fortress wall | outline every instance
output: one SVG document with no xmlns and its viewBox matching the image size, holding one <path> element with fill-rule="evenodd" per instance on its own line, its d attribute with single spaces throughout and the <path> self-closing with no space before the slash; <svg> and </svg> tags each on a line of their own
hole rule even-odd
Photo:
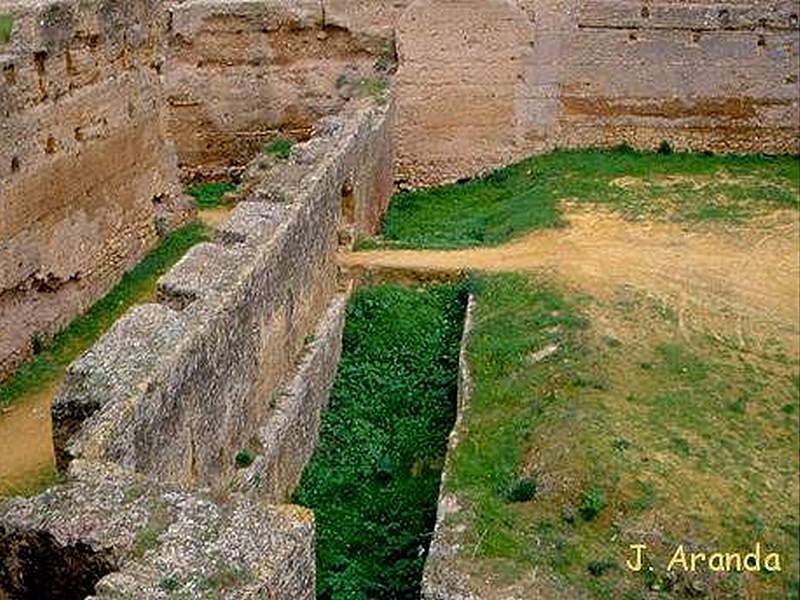
<svg viewBox="0 0 800 600">
<path fill-rule="evenodd" d="M 626 143 L 644 149 L 655 149 L 663 139 L 680 149 L 738 152 L 796 153 L 800 150 L 800 115 L 797 74 L 800 70 L 800 4 L 795 0 L 737 0 L 732 2 L 660 0 L 647 2 L 592 0 L 417 0 L 409 5 L 397 22 L 398 73 L 395 87 L 398 104 L 398 175 L 400 183 L 412 187 L 448 182 L 482 173 L 528 155 L 558 147 L 606 146 Z"/>
<path fill-rule="evenodd" d="M 179 162 L 188 178 L 222 176 L 229 168 L 243 166 L 269 142 L 282 134 L 303 140 L 319 118 L 337 113 L 351 97 L 359 92 L 356 81 L 382 79 L 392 55 L 391 34 L 349 30 L 347 19 L 329 21 L 325 3 L 313 0 L 255 2 L 250 0 L 223 2 L 216 0 L 189 0 L 173 7 L 169 58 L 165 67 L 169 112 L 169 129 L 178 146 Z"/>
<path fill-rule="evenodd" d="M 14 22 L 10 42 L 0 45 L 0 252 L 0 377 L 32 353 L 32 339 L 52 335 L 103 294 L 156 243 L 158 235 L 186 218 L 189 208 L 182 203 L 174 153 L 161 125 L 160 44 L 165 19 L 156 0 L 122 2 L 65 0 L 44 2 L 0 2 L 0 15 L 11 16 Z"/>
<path fill-rule="evenodd" d="M 259 432 L 283 414 L 281 398 L 297 363 L 315 339 L 315 329 L 337 304 L 338 274 L 335 260 L 342 220 L 343 195 L 349 189 L 387 190 L 386 195 L 371 197 L 376 207 L 385 207 L 391 187 L 391 155 L 392 103 L 359 107 L 344 116 L 325 120 L 312 140 L 295 148 L 291 160 L 278 162 L 221 227 L 216 242 L 197 246 L 158 283 L 163 304 L 140 306 L 127 313 L 89 352 L 71 366 L 53 409 L 55 443 L 62 467 L 73 458 L 115 462 L 129 469 L 165 480 L 203 484 L 226 490 L 235 473 L 235 455 L 246 447 L 258 451 L 264 443 L 273 443 L 294 452 L 296 443 L 259 439 Z M 273 430 L 290 437 L 308 425 L 303 416 L 320 411 L 335 373 L 338 351 L 339 339 L 334 332 L 311 350 L 325 354 L 316 364 L 314 393 L 305 394 L 298 418 Z M 295 455 L 289 458 L 297 478 L 305 460 Z M 302 435 L 313 444 L 314 431 Z M 360 214 L 374 214 L 378 209 L 364 209 Z"/>
<path fill-rule="evenodd" d="M 556 141 L 563 146 L 609 145 L 625 141 L 640 148 L 655 148 L 663 139 L 682 149 L 740 152 L 797 153 L 799 149 L 800 111 L 798 104 L 798 75 L 800 71 L 798 18 L 800 4 L 794 0 L 715 2 L 706 1 L 606 2 L 594 0 L 576 3 L 568 38 L 561 48 L 564 65 L 561 79 Z"/>
</svg>

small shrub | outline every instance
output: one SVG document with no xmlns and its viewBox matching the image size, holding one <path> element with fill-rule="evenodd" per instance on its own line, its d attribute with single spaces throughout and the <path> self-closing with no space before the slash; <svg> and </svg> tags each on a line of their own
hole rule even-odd
<svg viewBox="0 0 800 600">
<path fill-rule="evenodd" d="M 518 477 L 513 480 L 506 491 L 505 496 L 509 502 L 516 503 L 528 502 L 534 499 L 538 489 L 537 481 L 533 478 L 527 477 Z"/>
<path fill-rule="evenodd" d="M 349 79 L 347 75 L 343 73 L 337 77 L 335 84 L 337 90 L 341 89 L 349 83 Z"/>
<path fill-rule="evenodd" d="M 236 454 L 235 460 L 236 466 L 241 469 L 249 467 L 254 462 L 255 458 L 254 454 L 250 450 L 244 449 Z"/>
<path fill-rule="evenodd" d="M 674 149 L 671 143 L 667 140 L 662 140 L 659 145 L 658 150 L 657 149 L 658 154 L 666 156 L 674 153 Z"/>
<path fill-rule="evenodd" d="M 623 438 L 617 438 L 612 441 L 612 445 L 614 449 L 618 451 L 623 452 L 631 447 L 631 443 L 627 440 Z"/>
<path fill-rule="evenodd" d="M 626 142 L 623 142 L 613 147 L 613 151 L 617 153 L 624 154 L 635 154 L 636 150 L 632 146 Z"/>
<path fill-rule="evenodd" d="M 383 79 L 369 78 L 365 78 L 357 81 L 357 90 L 358 96 L 362 98 L 367 97 L 371 97 L 376 98 L 382 95 L 388 86 L 387 81 Z"/>
<path fill-rule="evenodd" d="M 294 143 L 292 140 L 285 138 L 278 138 L 265 147 L 264 152 L 284 160 L 289 158 Z"/>
<path fill-rule="evenodd" d="M 691 450 L 689 442 L 683 438 L 672 438 L 672 448 L 675 453 L 676 454 L 683 457 L 689 457 Z"/>
<path fill-rule="evenodd" d="M 593 487 L 584 494 L 579 510 L 581 517 L 586 521 L 590 521 L 596 518 L 606 505 L 605 496 L 599 488 Z"/>
<path fill-rule="evenodd" d="M 170 592 L 178 589 L 180 584 L 177 580 L 171 577 L 163 578 L 159 583 L 159 588 L 164 591 Z"/>
<path fill-rule="evenodd" d="M 604 560 L 602 561 L 592 561 L 588 564 L 587 569 L 593 576 L 598 577 L 603 575 L 609 571 L 618 567 L 617 563 L 613 561 Z"/>
<path fill-rule="evenodd" d="M 31 339 L 31 347 L 33 355 L 37 355 L 41 354 L 45 347 L 45 342 L 42 336 L 38 335 L 34 335 Z"/>
<path fill-rule="evenodd" d="M 12 15 L 0 15 L 0 45 L 6 44 L 10 42 L 14 23 Z"/>
</svg>

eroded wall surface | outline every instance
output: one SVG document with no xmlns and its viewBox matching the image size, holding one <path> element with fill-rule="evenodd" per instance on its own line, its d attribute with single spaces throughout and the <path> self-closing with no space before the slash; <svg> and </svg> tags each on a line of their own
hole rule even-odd
<svg viewBox="0 0 800 600">
<path fill-rule="evenodd" d="M 185 220 L 189 208 L 182 203 L 174 153 L 161 124 L 160 43 L 164 23 L 159 1 L 149 0 L 125 2 L 64 0 L 55 3 L 0 2 L 0 13 L 14 19 L 10 42 L 0 45 L 0 377 L 32 352 L 32 339 L 52 335 L 106 291 L 155 244 L 159 233 Z"/>
<path fill-rule="evenodd" d="M 290 454 L 280 458 L 297 478 L 314 443 L 317 417 L 335 373 L 339 337 L 316 333 L 340 291 L 336 258 L 341 228 L 349 225 L 343 214 L 343 198 L 349 189 L 388 190 L 384 196 L 369 196 L 377 208 L 361 212 L 375 215 L 386 205 L 391 187 L 391 152 L 382 146 L 391 143 L 393 105 L 388 98 L 382 103 L 357 107 L 342 116 L 323 121 L 313 139 L 295 149 L 290 159 L 261 174 L 263 179 L 219 228 L 216 241 L 195 247 L 158 283 L 162 303 L 139 306 L 128 313 L 85 355 L 71 366 L 53 409 L 55 445 L 62 467 L 75 458 L 112 462 L 159 479 L 228 489 L 236 473 L 236 454 L 243 450 L 263 451 L 258 432 L 281 414 L 282 401 L 301 355 L 314 349 L 331 355 L 318 361 L 325 368 L 314 368 L 315 390 L 303 396 L 312 404 L 297 409 L 280 434 L 290 436 L 305 427 L 310 445 L 302 455 L 291 450 L 297 446 L 272 437 L 262 443 L 285 447 Z M 309 346 L 318 337 L 330 343 Z"/>
<path fill-rule="evenodd" d="M 314 0 L 252 2 L 245 0 L 222 2 L 214 0 L 189 0 L 173 7 L 169 57 L 165 69 L 170 133 L 177 143 L 180 165 L 188 177 L 216 177 L 245 164 L 269 142 L 283 135 L 303 141 L 320 118 L 338 113 L 350 98 L 382 86 L 393 57 L 391 27 L 373 29 L 360 21 L 328 14 L 326 3 Z"/>
<path fill-rule="evenodd" d="M 19 498 L 0 505 L 0 595 L 4 598 L 89 598 L 100 600 L 131 598 L 139 599 L 196 598 L 311 600 L 315 597 L 314 523 L 311 511 L 295 506 L 269 506 L 237 495 L 223 504 L 204 491 L 149 481 L 115 465 L 77 461 L 71 468 L 71 481 L 35 498 Z"/>
<path fill-rule="evenodd" d="M 654 0 L 649 2 L 553 0 L 415 0 L 397 20 L 398 176 L 401 183 L 413 187 L 451 181 L 481 173 L 528 155 L 558 147 L 584 147 L 626 143 L 644 149 L 655 149 L 663 139 L 680 149 L 738 152 L 797 153 L 800 117 L 798 84 L 800 32 L 798 24 L 799 4 L 794 0 L 716 2 L 708 0 Z"/>
</svg>

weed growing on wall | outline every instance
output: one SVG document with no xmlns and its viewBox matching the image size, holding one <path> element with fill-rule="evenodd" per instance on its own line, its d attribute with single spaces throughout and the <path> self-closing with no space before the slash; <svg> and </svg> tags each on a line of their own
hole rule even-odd
<svg viewBox="0 0 800 600">
<path fill-rule="evenodd" d="M 288 159 L 291 154 L 292 147 L 294 146 L 294 142 L 292 140 L 285 138 L 278 138 L 269 144 L 264 148 L 264 152 L 283 160 Z"/>
<path fill-rule="evenodd" d="M 0 388 L 0 407 L 10 404 L 27 393 L 42 389 L 62 376 L 66 367 L 82 353 L 91 347 L 106 330 L 134 304 L 154 299 L 156 281 L 193 246 L 209 239 L 209 231 L 201 224 L 190 224 L 170 234 L 134 268 L 123 276 L 120 282 L 83 315 L 77 318 L 47 344 L 41 343 L 40 352 L 31 360 L 21 365 Z"/>
<path fill-rule="evenodd" d="M 644 153 L 625 147 L 608 150 L 557 151 L 545 156 L 535 157 L 476 180 L 423 190 L 398 194 L 391 203 L 381 238 L 361 244 L 362 248 L 381 246 L 420 248 L 458 248 L 500 244 L 529 231 L 562 226 L 562 202 L 603 204 L 630 219 L 647 218 L 674 221 L 739 221 L 776 207 L 796 208 L 800 207 L 800 161 L 795 157 L 712 155 L 673 152 L 668 142 L 658 152 Z"/>
<path fill-rule="evenodd" d="M 454 421 L 459 346 L 465 303 L 465 286 L 453 283 L 418 290 L 391 285 L 360 289 L 349 306 L 344 336 L 343 353 L 329 408 L 324 420 L 319 448 L 306 471 L 294 500 L 315 510 L 317 527 L 317 597 L 335 599 L 418 599 L 421 575 L 435 519 L 441 468 L 449 434 Z"/>
<path fill-rule="evenodd" d="M 13 17 L 9 15 L 0 14 L 0 45 L 6 44 L 10 42 L 14 24 Z"/>
<path fill-rule="evenodd" d="M 198 207 L 202 209 L 218 207 L 222 204 L 224 195 L 235 190 L 237 186 L 233 183 L 229 182 L 209 182 L 189 186 L 186 190 L 186 193 L 195 198 Z"/>
</svg>

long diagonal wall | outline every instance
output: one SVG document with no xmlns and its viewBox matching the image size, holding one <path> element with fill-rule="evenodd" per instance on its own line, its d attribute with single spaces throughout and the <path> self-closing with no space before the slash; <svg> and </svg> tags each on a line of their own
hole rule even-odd
<svg viewBox="0 0 800 600">
<path fill-rule="evenodd" d="M 15 501 L 0 508 L 0 591 L 35 598 L 42 568 L 54 570 L 43 581 L 58 579 L 96 588 L 97 597 L 160 597 L 165 579 L 194 597 L 212 584 L 220 568 L 237 571 L 225 576 L 227 597 L 312 598 L 314 594 L 313 517 L 302 509 L 280 505 L 291 492 L 315 446 L 321 417 L 338 363 L 347 287 L 340 284 L 335 258 L 341 230 L 353 226 L 349 215 L 381 215 L 391 194 L 393 107 L 390 98 L 354 106 L 344 115 L 322 121 L 310 141 L 294 149 L 291 160 L 275 165 L 219 228 L 215 242 L 197 246 L 159 282 L 161 302 L 132 308 L 87 354 L 73 364 L 53 408 L 55 439 L 62 468 L 70 473 L 70 482 L 34 499 Z M 236 454 L 245 448 L 258 456 L 251 470 L 237 470 Z M 375 221 L 354 224 L 374 232 Z"/>
</svg>

